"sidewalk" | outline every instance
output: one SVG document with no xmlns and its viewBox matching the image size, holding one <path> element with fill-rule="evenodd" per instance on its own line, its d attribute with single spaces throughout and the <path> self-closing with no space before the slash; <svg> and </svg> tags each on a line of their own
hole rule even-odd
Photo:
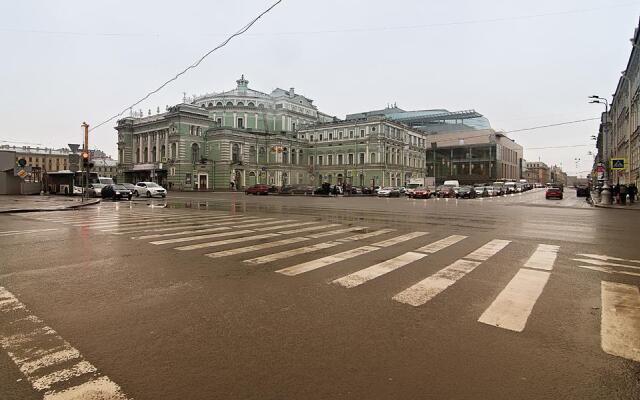
<svg viewBox="0 0 640 400">
<path fill-rule="evenodd" d="M 634 203 L 630 203 L 627 199 L 626 205 L 618 204 L 609 204 L 611 205 L 602 204 L 595 202 L 594 203 L 594 207 L 605 208 L 616 209 L 635 210 L 640 211 L 640 201 L 636 200 Z M 595 200 L 595 197 L 591 197 L 594 198 Z"/>
<path fill-rule="evenodd" d="M 89 199 L 82 202 L 79 197 L 48 195 L 0 195 L 0 213 L 14 213 L 23 212 L 46 211 L 57 211 L 75 209 L 86 206 L 94 205 L 100 203 L 100 199 Z"/>
</svg>

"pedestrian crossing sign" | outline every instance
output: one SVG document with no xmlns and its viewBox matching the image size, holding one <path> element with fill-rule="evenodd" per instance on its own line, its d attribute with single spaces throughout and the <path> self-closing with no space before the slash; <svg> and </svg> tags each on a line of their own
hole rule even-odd
<svg viewBox="0 0 640 400">
<path fill-rule="evenodd" d="M 625 170 L 626 168 L 626 159 L 622 158 L 613 158 L 615 159 L 611 159 L 611 169 L 614 170 Z"/>
</svg>

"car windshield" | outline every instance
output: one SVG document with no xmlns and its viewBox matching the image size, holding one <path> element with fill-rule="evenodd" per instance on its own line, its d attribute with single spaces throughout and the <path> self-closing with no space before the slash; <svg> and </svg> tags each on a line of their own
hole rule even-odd
<svg viewBox="0 0 640 400">
<path fill-rule="evenodd" d="M 158 187 L 160 186 L 154 183 L 147 183 L 146 186 L 149 187 Z"/>
</svg>

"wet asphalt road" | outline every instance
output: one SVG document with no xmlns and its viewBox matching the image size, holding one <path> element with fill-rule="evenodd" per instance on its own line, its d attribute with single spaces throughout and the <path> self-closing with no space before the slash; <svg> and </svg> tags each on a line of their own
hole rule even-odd
<svg viewBox="0 0 640 400">
<path fill-rule="evenodd" d="M 640 362 L 603 351 L 601 281 L 638 287 L 640 263 L 616 261 L 621 267 L 582 261 L 586 254 L 640 261 L 640 212 L 591 208 L 568 189 L 565 201 L 545 200 L 542 191 L 491 199 L 461 200 L 246 196 L 240 193 L 172 193 L 167 201 L 102 202 L 101 206 L 66 212 L 0 215 L 0 285 L 6 293 L 0 292 L 0 399 L 41 399 L 106 377 L 130 399 L 640 399 Z M 523 292 L 534 303 L 520 332 L 479 321 L 522 269 L 548 274 L 539 297 Z M 439 277 L 416 306 L 400 301 L 398 295 L 429 277 Z M 526 267 L 541 245 L 557 246 L 557 258 L 544 268 Z M 333 281 L 377 265 L 379 275 L 352 288 Z M 508 241 L 475 265 L 472 254 L 492 241 Z M 81 359 L 97 369 L 60 377 L 60 371 L 72 371 Z M 52 353 L 74 354 L 66 359 L 33 365 L 33 361 Z M 36 318 L 56 333 L 37 333 L 28 323 Z M 421 253 L 423 246 L 455 237 L 440 250 Z M 441 269 L 471 263 L 476 267 L 469 271 Z M 632 320 L 623 329 L 640 330 L 640 320 Z M 343 253 L 343 257 L 318 264 L 320 258 Z M 262 257 L 283 257 L 270 262 L 246 262 Z M 72 346 L 54 344 L 53 336 Z M 217 244 L 198 248 L 193 245 L 213 242 Z M 599 272 L 579 265 L 603 267 Z M 360 239 L 335 241 L 370 234 Z M 219 231 L 192 232 L 212 228 Z"/>
</svg>

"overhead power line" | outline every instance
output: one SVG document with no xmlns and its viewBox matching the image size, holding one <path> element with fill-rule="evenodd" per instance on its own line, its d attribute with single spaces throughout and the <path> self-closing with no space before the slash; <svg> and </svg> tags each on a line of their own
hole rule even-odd
<svg viewBox="0 0 640 400">
<path fill-rule="evenodd" d="M 127 110 L 131 109 L 161 90 L 170 83 L 176 80 L 190 70 L 199 66 L 202 61 L 215 51 L 227 45 L 234 38 L 241 35 L 251 28 L 259 19 L 272 10 L 276 6 L 283 0 L 278 0 L 264 11 L 258 15 L 252 20 L 235 33 L 230 36 L 217 46 L 207 52 L 196 61 L 178 73 L 173 77 L 166 81 L 157 88 L 148 93 L 137 101 L 123 109 L 123 110 L 102 122 L 92 127 L 90 131 L 94 130 L 103 125 L 124 114 Z"/>
<path fill-rule="evenodd" d="M 595 118 L 592 118 L 576 120 L 564 122 L 553 124 L 538 126 L 527 128 L 525 128 L 514 130 L 502 132 L 505 133 L 514 133 L 539 129 L 545 128 L 565 125 L 583 122 L 597 120 L 601 119 L 598 117 Z"/>
</svg>

